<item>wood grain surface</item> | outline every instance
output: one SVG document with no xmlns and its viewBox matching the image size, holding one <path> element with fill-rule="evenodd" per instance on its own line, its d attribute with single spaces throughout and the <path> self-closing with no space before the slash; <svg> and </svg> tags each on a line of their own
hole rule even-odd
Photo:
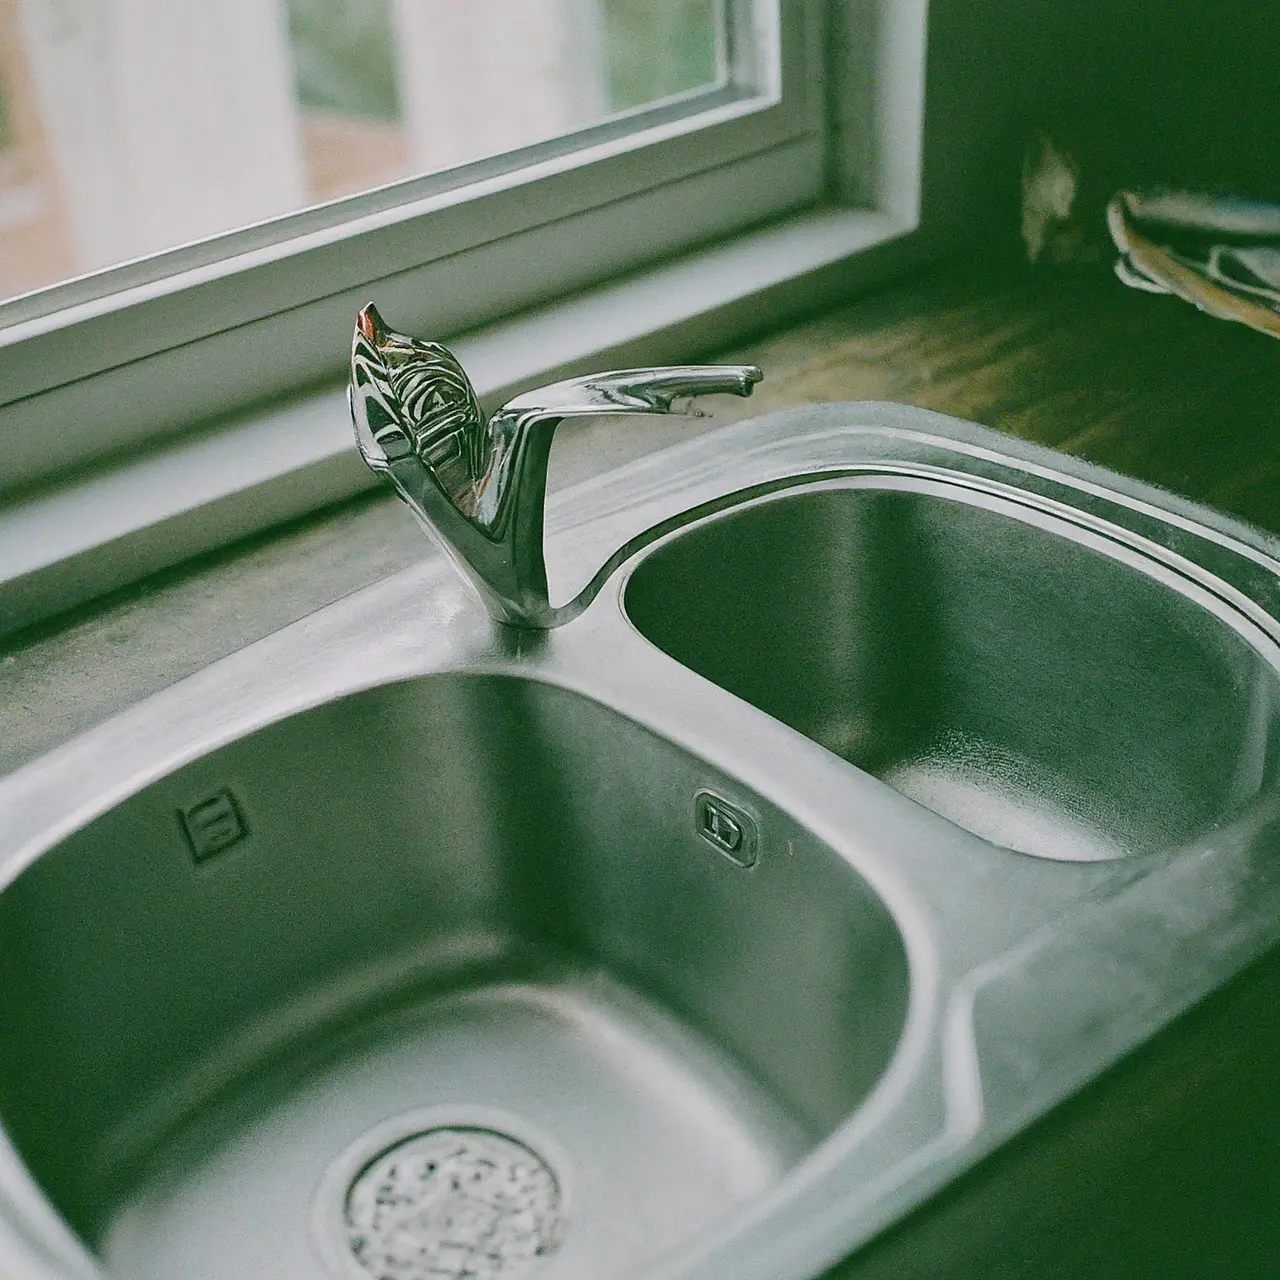
<svg viewBox="0 0 1280 1280">
<path fill-rule="evenodd" d="M 767 370 L 750 412 L 804 402 L 869 399 L 901 401 L 964 418 L 1089 459 L 1280 533 L 1280 343 L 1240 325 L 1212 319 L 1177 299 L 1140 293 L 1121 285 L 1107 267 L 1033 270 L 1017 260 L 989 256 L 894 284 L 864 299 L 741 349 Z"/>
</svg>

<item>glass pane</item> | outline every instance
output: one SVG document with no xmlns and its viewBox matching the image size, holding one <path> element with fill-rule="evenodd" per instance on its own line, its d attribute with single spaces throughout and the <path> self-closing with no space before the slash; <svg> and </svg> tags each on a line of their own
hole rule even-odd
<svg viewBox="0 0 1280 1280">
<path fill-rule="evenodd" d="M 723 0 L 0 0 L 0 298 L 343 196 L 559 137 L 668 98 L 725 83 Z"/>
</svg>

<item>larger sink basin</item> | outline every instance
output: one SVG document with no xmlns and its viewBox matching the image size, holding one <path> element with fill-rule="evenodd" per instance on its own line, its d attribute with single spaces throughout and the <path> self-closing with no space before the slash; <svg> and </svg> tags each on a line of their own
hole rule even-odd
<svg viewBox="0 0 1280 1280">
<path fill-rule="evenodd" d="M 0 898 L 0 1109 L 12 1140 L 59 1209 L 116 1273 L 133 1277 L 306 1276 L 326 1254 L 377 1277 L 427 1275 L 406 1225 L 439 1204 L 427 1168 L 478 1183 L 463 1207 L 476 1221 L 434 1224 L 453 1238 L 459 1275 L 499 1274 L 552 1252 L 561 1276 L 625 1275 L 773 1182 L 860 1104 L 884 1070 L 903 1029 L 908 991 L 906 951 L 888 910 L 850 866 L 786 815 L 651 733 L 582 697 L 535 681 L 484 675 L 438 675 L 354 695 L 258 731 L 151 785 L 38 860 Z M 763 843 L 748 870 L 697 833 L 691 797 L 708 790 L 751 818 Z"/>
<path fill-rule="evenodd" d="M 1275 771 L 1280 680 L 1280 547 L 1271 539 L 1176 498 L 976 427 L 897 406 L 835 405 L 748 422 L 585 485 L 549 509 L 548 569 L 592 600 L 570 623 L 539 637 L 493 624 L 438 557 L 316 614 L 145 701 L 0 781 L 0 1272 L 9 1280 L 416 1280 L 430 1276 L 546 1280 L 807 1280 L 820 1274 L 972 1276 L 973 1267 L 884 1263 L 875 1243 L 1012 1140 L 1280 943 L 1280 804 Z"/>
</svg>

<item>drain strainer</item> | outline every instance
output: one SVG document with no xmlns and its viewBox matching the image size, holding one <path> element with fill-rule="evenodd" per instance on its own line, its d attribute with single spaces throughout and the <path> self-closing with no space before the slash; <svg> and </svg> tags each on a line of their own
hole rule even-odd
<svg viewBox="0 0 1280 1280">
<path fill-rule="evenodd" d="M 340 1232 L 327 1231 L 332 1247 L 338 1234 L 350 1260 L 372 1280 L 510 1280 L 527 1275 L 535 1263 L 555 1249 L 560 1235 L 562 1196 L 560 1184 L 546 1161 L 526 1143 L 496 1129 L 466 1125 L 442 1125 L 420 1129 L 384 1146 L 364 1162 L 350 1181 L 340 1205 Z"/>
</svg>

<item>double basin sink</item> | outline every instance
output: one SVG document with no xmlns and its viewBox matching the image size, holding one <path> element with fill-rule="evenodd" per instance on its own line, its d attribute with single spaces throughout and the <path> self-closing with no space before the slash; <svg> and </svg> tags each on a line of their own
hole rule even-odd
<svg viewBox="0 0 1280 1280">
<path fill-rule="evenodd" d="M 0 1271 L 12 1280 L 501 1277 L 804 1280 L 840 1263 L 856 1277 L 859 1249 L 1280 941 L 1280 806 L 1276 778 L 1280 667 L 1280 566 L 1271 540 L 1168 495 L 977 427 L 894 405 L 833 405 L 764 417 L 654 456 L 563 495 L 548 510 L 548 564 L 570 591 L 617 563 L 581 617 L 541 635 L 493 625 L 438 558 L 337 603 L 125 712 L 0 783 Z"/>
</svg>

